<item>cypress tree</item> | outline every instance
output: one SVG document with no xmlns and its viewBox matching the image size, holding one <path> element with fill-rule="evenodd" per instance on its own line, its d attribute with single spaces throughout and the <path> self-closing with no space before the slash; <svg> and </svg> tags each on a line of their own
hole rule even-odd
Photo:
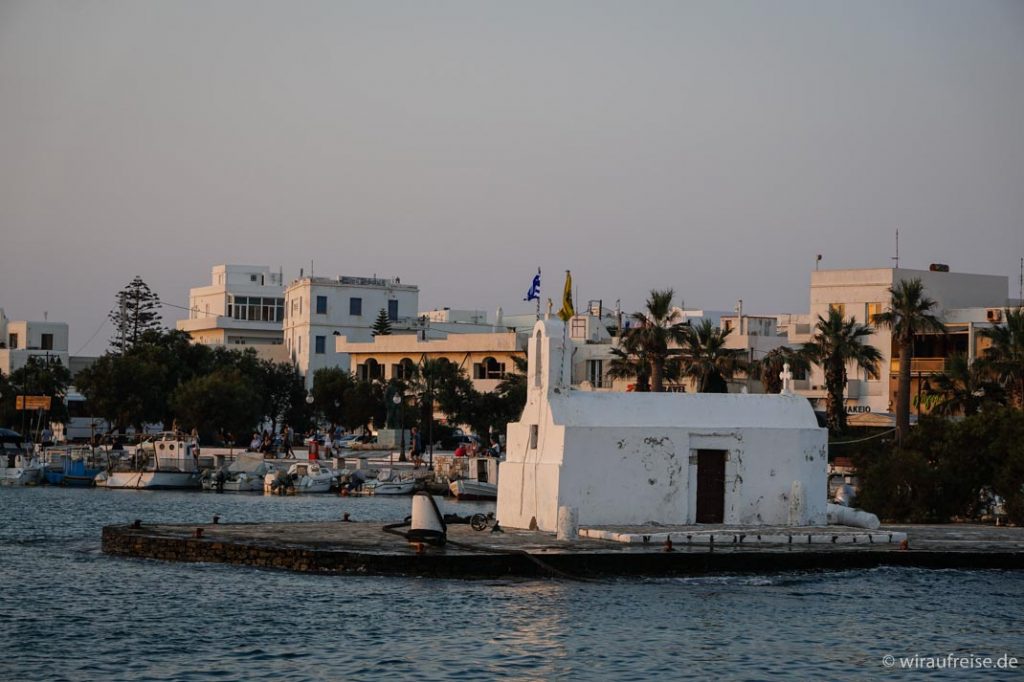
<svg viewBox="0 0 1024 682">
<path fill-rule="evenodd" d="M 380 336 L 392 335 L 392 327 L 387 313 L 385 309 L 381 308 L 375 321 L 372 326 L 372 333 L 373 337 Z"/>
</svg>

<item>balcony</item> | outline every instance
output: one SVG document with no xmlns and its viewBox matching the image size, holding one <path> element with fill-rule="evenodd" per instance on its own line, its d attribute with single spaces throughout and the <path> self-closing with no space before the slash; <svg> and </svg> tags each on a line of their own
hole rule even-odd
<svg viewBox="0 0 1024 682">
<path fill-rule="evenodd" d="M 911 359 L 911 374 L 922 374 L 943 372 L 946 368 L 947 358 L 937 357 L 938 358 L 916 357 Z M 899 374 L 900 363 L 899 359 L 893 359 L 891 362 L 890 372 L 893 374 Z"/>
</svg>

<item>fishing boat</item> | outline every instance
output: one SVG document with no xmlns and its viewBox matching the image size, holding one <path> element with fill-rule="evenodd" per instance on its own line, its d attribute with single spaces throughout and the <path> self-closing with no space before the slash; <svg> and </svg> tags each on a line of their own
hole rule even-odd
<svg viewBox="0 0 1024 682">
<path fill-rule="evenodd" d="M 43 467 L 41 462 L 25 444 L 21 435 L 14 431 L 7 429 L 0 429 L 0 484 L 14 486 L 35 485 L 43 481 Z"/>
<path fill-rule="evenodd" d="M 174 432 L 166 432 L 157 435 L 139 445 L 134 452 L 128 452 L 118 460 L 112 461 L 111 470 L 96 477 L 96 485 L 116 489 L 190 489 L 199 488 L 201 483 L 198 461 L 198 446 Z"/>
<path fill-rule="evenodd" d="M 95 477 L 106 469 L 106 451 L 84 447 L 73 447 L 48 448 L 43 452 L 44 472 L 45 481 L 49 484 L 70 487 L 90 487 L 95 485 Z"/>
<path fill-rule="evenodd" d="M 460 464 L 459 475 L 449 483 L 449 491 L 456 498 L 462 500 L 497 500 L 498 459 L 491 457 L 466 457 Z"/>
</svg>

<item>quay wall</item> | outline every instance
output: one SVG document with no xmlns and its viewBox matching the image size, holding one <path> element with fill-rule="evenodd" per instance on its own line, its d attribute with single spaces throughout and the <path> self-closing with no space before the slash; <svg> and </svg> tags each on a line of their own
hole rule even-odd
<svg viewBox="0 0 1024 682">
<path fill-rule="evenodd" d="M 430 548 L 421 554 L 411 551 L 377 551 L 255 542 L 227 542 L 184 535 L 192 528 L 182 528 L 181 534 L 162 533 L 129 526 L 106 526 L 102 533 L 102 550 L 114 556 L 168 561 L 221 563 L 311 573 L 363 575 L 395 575 L 471 579 L 509 576 L 528 577 L 674 576 L 725 573 L 767 573 L 787 571 L 843 570 L 893 566 L 944 569 L 1024 569 L 1024 551 L 938 551 L 878 549 L 847 550 L 828 548 L 753 551 L 691 547 L 671 552 L 651 551 L 591 551 L 548 553 L 536 556 L 523 551 L 459 553 Z"/>
</svg>

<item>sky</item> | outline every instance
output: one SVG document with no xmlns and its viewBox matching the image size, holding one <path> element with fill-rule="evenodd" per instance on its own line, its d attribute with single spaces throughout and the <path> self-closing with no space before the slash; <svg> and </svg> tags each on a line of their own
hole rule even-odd
<svg viewBox="0 0 1024 682">
<path fill-rule="evenodd" d="M 945 262 L 953 271 L 1006 275 L 1015 298 L 1024 248 L 1024 3 L 1013 0 L 634 2 L 570 1 L 246 1 L 190 2 L 0 0 L 0 305 L 11 319 L 68 321 L 72 354 L 101 354 L 112 332 L 106 317 L 119 290 L 138 274 L 168 303 L 187 307 L 189 287 L 208 285 L 213 264 L 265 264 L 286 274 L 396 276 L 420 287 L 420 308 L 503 309 L 506 315 L 533 310 L 523 299 L 538 266 L 543 269 L 542 296 L 558 300 L 569 268 L 581 302 L 595 298 L 636 311 L 652 289 L 672 288 L 685 307 L 730 310 L 740 298 L 747 313 L 806 312 L 817 253 L 823 268 L 889 267 L 899 229 L 900 265 L 914 269 Z M 171 327 L 184 311 L 167 307 L 164 321 Z"/>
</svg>

